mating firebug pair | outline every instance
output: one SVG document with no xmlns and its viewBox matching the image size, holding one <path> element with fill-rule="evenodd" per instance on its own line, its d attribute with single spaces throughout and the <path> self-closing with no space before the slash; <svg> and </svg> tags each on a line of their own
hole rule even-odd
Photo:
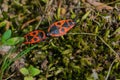
<svg viewBox="0 0 120 80">
<path fill-rule="evenodd" d="M 25 37 L 25 41 L 24 44 L 28 44 L 37 43 L 46 39 L 47 36 L 56 37 L 63 36 L 64 35 L 75 26 L 75 22 L 73 20 L 70 19 L 66 20 L 61 20 L 56 22 L 49 26 L 51 27 L 48 28 L 48 32 L 46 35 L 44 31 L 40 30 L 36 30 L 29 33 L 24 36 Z"/>
</svg>

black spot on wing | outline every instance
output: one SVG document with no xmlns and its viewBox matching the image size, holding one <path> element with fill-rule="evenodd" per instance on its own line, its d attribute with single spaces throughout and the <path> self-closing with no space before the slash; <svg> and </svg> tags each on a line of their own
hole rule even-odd
<svg viewBox="0 0 120 80">
<path fill-rule="evenodd" d="M 59 22 L 57 22 L 57 25 L 61 25 L 61 23 Z"/>
<path fill-rule="evenodd" d="M 50 32 L 54 31 L 54 30 L 58 29 L 57 26 L 53 25 L 50 30 Z"/>
<path fill-rule="evenodd" d="M 39 32 L 38 35 L 39 38 L 43 38 L 43 36 L 44 36 L 42 32 Z"/>
<path fill-rule="evenodd" d="M 34 41 L 37 41 L 37 38 L 34 38 Z"/>
<path fill-rule="evenodd" d="M 69 25 L 73 25 L 73 21 L 69 20 L 68 23 Z"/>
<path fill-rule="evenodd" d="M 63 33 L 65 31 L 63 27 L 61 30 Z"/>
<path fill-rule="evenodd" d="M 61 26 L 64 27 L 68 27 L 70 26 L 66 23 L 68 22 L 63 22 L 65 23 Z"/>
<path fill-rule="evenodd" d="M 37 33 L 35 32 L 31 33 L 34 35 Z"/>
<path fill-rule="evenodd" d="M 54 26 L 51 27 L 50 32 L 50 33 L 54 34 L 58 34 L 59 32 L 59 31 L 58 27 L 54 25 Z"/>
<path fill-rule="evenodd" d="M 34 37 L 32 36 L 27 36 L 28 41 L 32 41 L 30 40 Z"/>
</svg>

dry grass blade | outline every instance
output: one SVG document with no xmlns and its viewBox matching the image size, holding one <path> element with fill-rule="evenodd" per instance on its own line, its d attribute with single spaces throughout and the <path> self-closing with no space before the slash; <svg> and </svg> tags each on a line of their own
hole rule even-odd
<svg viewBox="0 0 120 80">
<path fill-rule="evenodd" d="M 37 20 L 38 22 L 40 19 L 39 15 L 37 18 L 30 20 L 26 22 L 22 25 L 21 29 L 23 29 L 31 23 Z"/>
</svg>

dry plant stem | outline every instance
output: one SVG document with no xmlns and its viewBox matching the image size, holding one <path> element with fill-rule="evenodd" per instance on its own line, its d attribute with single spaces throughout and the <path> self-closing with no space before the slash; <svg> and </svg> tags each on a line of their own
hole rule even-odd
<svg viewBox="0 0 120 80">
<path fill-rule="evenodd" d="M 7 80 L 14 76 L 16 74 L 14 73 L 7 78 L 4 80 Z"/>
<path fill-rule="evenodd" d="M 39 22 L 35 28 L 37 30 L 40 25 L 40 24 L 44 17 L 44 14 L 39 21 Z"/>
<path fill-rule="evenodd" d="M 115 54 L 116 58 L 116 59 L 120 61 L 120 58 L 118 54 L 117 55 L 117 51 L 116 53 L 115 50 L 103 40 L 104 39 L 99 36 L 93 33 L 69 33 L 67 34 L 71 34 L 75 35 L 75 34 L 88 35 L 97 36 L 109 49 Z"/>
<path fill-rule="evenodd" d="M 21 29 L 23 29 L 31 23 L 37 20 L 40 20 L 40 17 L 37 17 L 37 18 L 30 20 L 26 22 L 22 25 Z"/>
<path fill-rule="evenodd" d="M 41 22 L 45 16 L 44 14 L 46 14 L 48 10 L 46 9 L 48 9 L 49 1 L 48 1 L 45 8 L 45 11 L 42 10 L 43 14 L 40 20 L 39 21 L 39 22 L 35 28 L 35 29 L 39 29 L 37 28 L 39 27 Z M 41 8 L 41 5 L 40 6 Z"/>
<path fill-rule="evenodd" d="M 115 50 L 103 40 L 103 37 L 102 39 L 99 35 L 98 37 L 109 49 L 115 54 L 116 58 L 116 59 L 120 61 L 119 59 L 120 59 L 119 55 L 118 55 L 116 51 L 115 53 Z"/>
<path fill-rule="evenodd" d="M 108 80 L 110 73 L 111 70 L 114 63 L 115 63 L 115 59 L 111 64 L 110 66 L 106 77 L 105 80 Z"/>
<path fill-rule="evenodd" d="M 35 21 L 37 19 L 34 19 L 30 20 L 26 22 L 22 25 L 21 29 L 23 29 L 30 24 L 30 23 Z"/>
</svg>

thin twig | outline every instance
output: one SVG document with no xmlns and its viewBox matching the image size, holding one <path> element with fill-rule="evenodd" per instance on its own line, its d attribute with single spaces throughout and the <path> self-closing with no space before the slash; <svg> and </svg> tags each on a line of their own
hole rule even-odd
<svg viewBox="0 0 120 80">
<path fill-rule="evenodd" d="M 119 60 L 119 56 L 111 46 L 106 43 L 103 39 L 103 37 L 102 39 L 99 35 L 98 37 L 109 49 L 114 53 L 115 53 L 117 59 Z"/>
<path fill-rule="evenodd" d="M 36 29 L 38 29 L 39 25 L 40 26 L 42 19 L 43 21 L 44 16 L 44 14 L 39 21 L 39 22 L 35 28 Z"/>
<path fill-rule="evenodd" d="M 13 73 L 13 74 L 8 77 L 9 78 L 7 78 L 3 80 L 8 80 L 9 79 L 15 75 L 15 73 Z"/>
<path fill-rule="evenodd" d="M 96 34 L 92 33 L 69 33 L 67 34 L 77 35 L 75 34 L 87 35 L 91 35 L 96 36 Z"/>
<path fill-rule="evenodd" d="M 110 66 L 106 77 L 105 80 L 108 80 L 110 73 L 111 70 L 114 63 L 115 63 L 115 59 L 111 64 Z"/>
</svg>

